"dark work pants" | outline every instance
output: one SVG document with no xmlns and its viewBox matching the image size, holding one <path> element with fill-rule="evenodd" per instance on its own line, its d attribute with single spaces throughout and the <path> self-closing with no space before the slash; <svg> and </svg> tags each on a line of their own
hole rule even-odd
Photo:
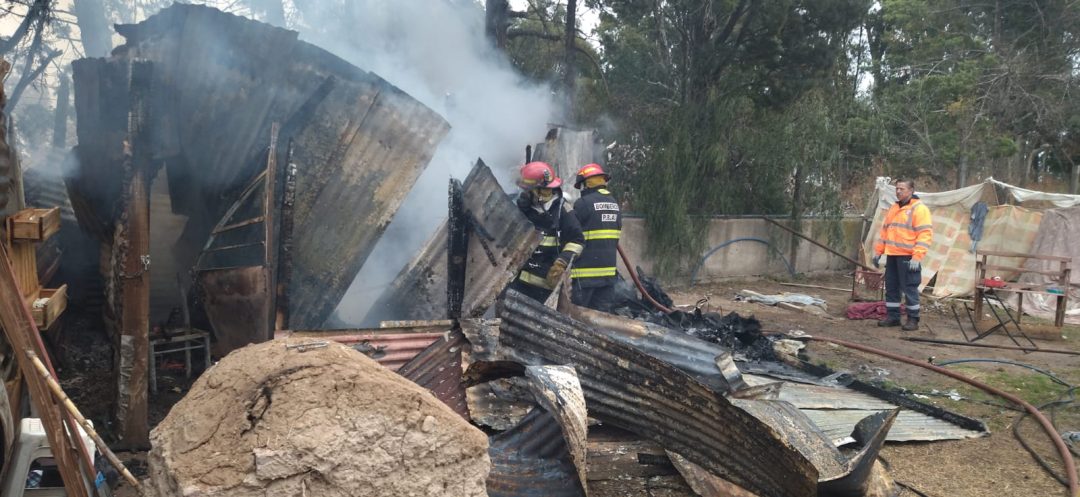
<svg viewBox="0 0 1080 497">
<path fill-rule="evenodd" d="M 581 306 L 600 311 L 610 313 L 614 304 L 615 286 L 613 280 L 611 285 L 602 286 L 584 287 L 579 284 L 578 280 L 574 280 L 572 296 L 572 302 L 576 305 Z"/>
<path fill-rule="evenodd" d="M 890 320 L 900 320 L 901 294 L 905 297 L 908 319 L 919 319 L 920 305 L 918 288 L 921 281 L 921 271 L 910 271 L 907 265 L 912 256 L 886 256 L 885 283 L 885 302 L 887 315 Z"/>
</svg>

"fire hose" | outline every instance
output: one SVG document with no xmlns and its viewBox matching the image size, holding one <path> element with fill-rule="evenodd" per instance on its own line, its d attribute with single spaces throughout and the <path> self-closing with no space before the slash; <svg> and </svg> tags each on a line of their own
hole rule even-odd
<svg viewBox="0 0 1080 497">
<path fill-rule="evenodd" d="M 666 314 L 671 314 L 673 310 L 657 302 L 647 291 L 639 279 L 631 264 L 621 246 L 617 246 L 619 255 L 620 255 L 635 285 L 644 298 L 649 302 L 657 309 Z"/>
<path fill-rule="evenodd" d="M 831 343 L 853 349 L 921 367 L 950 377 L 973 386 L 993 395 L 1003 398 L 1022 407 L 1033 417 L 1038 421 L 1056 448 L 1063 462 L 1068 482 L 1069 497 L 1080 497 L 1080 485 L 1074 460 L 1071 453 L 1063 440 L 1051 422 L 1036 407 L 1016 396 L 950 370 L 932 364 L 867 346 L 842 340 L 815 336 L 793 336 L 781 335 L 787 338 L 798 340 L 810 340 Z"/>
</svg>

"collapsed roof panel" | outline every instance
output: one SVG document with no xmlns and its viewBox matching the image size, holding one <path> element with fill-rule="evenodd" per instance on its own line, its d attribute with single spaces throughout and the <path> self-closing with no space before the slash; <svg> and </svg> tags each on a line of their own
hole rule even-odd
<svg viewBox="0 0 1080 497">
<path fill-rule="evenodd" d="M 292 272 L 287 282 L 289 328 L 316 328 L 332 312 L 449 127 L 441 117 L 379 77 L 355 67 L 328 52 L 298 40 L 296 33 L 200 6 L 176 4 L 140 23 L 116 28 L 128 40 L 107 59 L 83 59 L 74 64 L 80 163 L 69 186 L 81 225 L 107 242 L 114 220 L 114 201 L 124 180 L 119 166 L 127 131 L 127 73 L 131 60 L 144 59 L 154 64 L 153 138 L 151 155 L 167 166 L 173 210 L 190 218 L 174 252 L 196 254 L 213 228 L 242 186 L 261 170 L 271 123 L 282 122 L 280 144 L 292 143 L 292 163 L 296 165 L 296 200 L 293 210 Z"/>
<path fill-rule="evenodd" d="M 461 312 L 462 317 L 478 317 L 483 314 L 529 256 L 540 240 L 539 234 L 519 211 L 483 161 L 478 161 L 463 183 L 463 209 L 471 226 L 466 261 L 466 280 Z M 448 223 L 444 223 L 412 262 L 402 270 L 388 289 L 372 308 L 366 320 L 378 317 L 421 319 L 433 319 L 445 317 L 448 309 L 447 288 L 447 257 Z"/>
<path fill-rule="evenodd" d="M 650 438 L 714 473 L 762 496 L 814 495 L 818 473 L 805 457 L 783 442 L 775 431 L 735 406 L 686 373 L 669 364 L 609 338 L 593 329 L 510 290 L 499 307 L 500 326 L 497 330 L 463 322 L 462 326 L 473 347 L 473 359 L 479 361 L 509 361 L 527 365 L 574 364 L 588 403 L 590 415 L 605 422 Z"/>
</svg>

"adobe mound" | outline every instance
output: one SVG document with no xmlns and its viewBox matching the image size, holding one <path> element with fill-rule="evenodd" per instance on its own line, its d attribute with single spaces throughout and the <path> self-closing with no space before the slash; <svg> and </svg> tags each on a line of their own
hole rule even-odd
<svg viewBox="0 0 1080 497">
<path fill-rule="evenodd" d="M 490 468 L 487 437 L 421 387 L 389 371 L 355 350 L 332 342 L 325 348 L 301 352 L 285 349 L 285 343 L 302 343 L 302 338 L 248 346 L 229 354 L 200 378 L 151 435 L 149 487 L 160 496 L 314 496 L 335 497 L 404 495 L 486 497 L 485 480 Z"/>
</svg>

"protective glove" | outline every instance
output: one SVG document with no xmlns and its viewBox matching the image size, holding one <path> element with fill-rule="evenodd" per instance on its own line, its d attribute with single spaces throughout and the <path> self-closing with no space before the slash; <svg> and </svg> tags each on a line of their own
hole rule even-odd
<svg viewBox="0 0 1080 497">
<path fill-rule="evenodd" d="M 914 272 L 922 271 L 921 270 L 921 262 L 914 259 L 912 259 L 908 261 L 908 267 L 909 271 Z"/>
<path fill-rule="evenodd" d="M 554 262 L 548 272 L 546 278 L 547 283 L 553 288 L 559 281 L 565 271 L 568 264 L 566 260 L 559 258 L 554 261 Z"/>
<path fill-rule="evenodd" d="M 875 255 L 872 260 L 872 263 L 875 268 L 880 269 L 880 260 L 882 256 L 880 255 Z"/>
<path fill-rule="evenodd" d="M 523 211 L 531 209 L 532 201 L 532 195 L 528 192 L 521 192 L 517 197 L 516 204 L 519 209 Z"/>
</svg>

